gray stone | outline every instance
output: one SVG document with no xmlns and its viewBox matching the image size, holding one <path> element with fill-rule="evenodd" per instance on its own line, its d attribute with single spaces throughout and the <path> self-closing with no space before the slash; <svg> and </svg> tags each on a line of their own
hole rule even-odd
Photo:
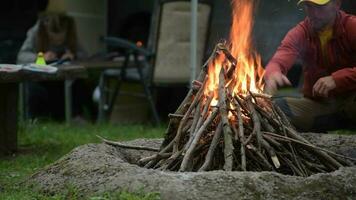
<svg viewBox="0 0 356 200">
<path fill-rule="evenodd" d="M 138 191 L 149 192 L 159 192 L 162 199 L 176 200 L 187 199 L 197 200 L 222 199 L 226 200 L 233 199 L 299 199 L 303 200 L 308 199 L 356 199 L 356 167 L 345 167 L 333 172 L 316 174 L 306 178 L 279 174 L 272 172 L 229 172 L 221 171 L 180 173 L 182 172 L 166 172 L 142 168 L 135 164 L 139 158 L 151 155 L 153 152 L 125 149 L 104 144 L 89 144 L 78 147 L 64 157 L 32 176 L 27 183 L 35 187 L 40 191 L 52 194 L 63 192 L 69 185 L 75 187 L 80 192 L 87 195 L 91 195 L 124 190 L 132 192 Z M 309 140 L 321 146 L 355 157 L 356 141 L 356 136 L 323 135 L 315 134 L 303 134 Z M 161 140 L 150 140 L 140 139 L 126 143 L 145 146 L 160 147 Z"/>
</svg>

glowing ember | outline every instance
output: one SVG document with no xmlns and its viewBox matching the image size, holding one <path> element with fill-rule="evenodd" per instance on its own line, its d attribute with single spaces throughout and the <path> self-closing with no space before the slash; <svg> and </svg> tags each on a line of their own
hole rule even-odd
<svg viewBox="0 0 356 200">
<path fill-rule="evenodd" d="M 232 6 L 233 8 L 232 25 L 230 33 L 230 41 L 228 45 L 230 54 L 237 59 L 237 63 L 231 79 L 226 81 L 226 87 L 230 88 L 234 95 L 240 94 L 242 95 L 246 94 L 250 91 L 254 93 L 261 93 L 263 90 L 262 78 L 265 70 L 262 68 L 260 55 L 254 51 L 251 40 L 251 36 L 253 24 L 253 20 L 254 0 L 233 0 Z M 214 92 L 214 98 L 211 104 L 214 107 L 217 103 L 218 95 L 217 90 L 219 82 L 219 73 L 223 65 L 226 72 L 232 65 L 232 63 L 227 61 L 225 55 L 221 53 L 214 61 L 210 62 L 208 69 L 208 75 L 209 77 L 207 87 L 205 90 L 205 95 L 210 92 Z"/>
</svg>

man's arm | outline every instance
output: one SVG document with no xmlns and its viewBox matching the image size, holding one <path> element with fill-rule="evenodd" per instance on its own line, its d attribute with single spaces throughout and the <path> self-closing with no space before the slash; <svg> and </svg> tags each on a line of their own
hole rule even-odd
<svg viewBox="0 0 356 200">
<path fill-rule="evenodd" d="M 332 73 L 332 76 L 334 80 L 336 85 L 335 90 L 335 92 L 340 93 L 346 92 L 347 91 L 356 90 L 356 65 L 355 67 L 349 68 L 345 68 Z"/>
<path fill-rule="evenodd" d="M 287 34 L 281 43 L 276 52 L 266 67 L 265 80 L 266 82 L 265 89 L 266 93 L 274 94 L 279 86 L 287 85 L 291 84 L 286 75 L 289 70 L 295 62 L 300 55 L 303 48 L 305 36 L 305 32 L 303 26 L 299 24 L 287 33 Z"/>
<path fill-rule="evenodd" d="M 355 91 L 356 89 L 356 16 L 351 16 L 353 17 L 348 18 L 347 23 L 346 21 L 345 27 L 347 34 L 347 36 L 348 44 L 351 45 L 353 61 L 353 66 L 349 66 L 346 68 L 341 69 L 335 72 L 331 75 L 333 79 L 335 82 L 336 86 L 334 90 L 337 93 L 343 93 L 349 91 Z"/>
</svg>

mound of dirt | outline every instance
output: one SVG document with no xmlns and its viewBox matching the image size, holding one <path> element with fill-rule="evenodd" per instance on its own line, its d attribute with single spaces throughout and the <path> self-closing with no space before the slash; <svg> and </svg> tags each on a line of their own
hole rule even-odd
<svg viewBox="0 0 356 200">
<path fill-rule="evenodd" d="M 63 192 L 68 186 L 75 187 L 81 194 L 91 195 L 124 190 L 132 192 L 140 191 L 147 192 L 159 192 L 162 199 L 176 200 L 187 199 L 197 200 L 222 199 L 226 200 L 233 199 L 309 199 L 313 200 L 320 199 L 354 199 L 356 195 L 356 166 L 352 167 L 342 168 L 331 173 L 324 173 L 313 175 L 307 178 L 283 175 L 272 172 L 227 172 L 223 171 L 176 173 L 178 172 L 167 172 L 142 168 L 136 165 L 139 159 L 153 154 L 153 152 L 138 150 L 125 149 L 104 144 L 88 144 L 79 147 L 49 166 L 33 175 L 26 183 L 45 193 L 54 194 Z M 312 142 L 317 145 L 351 157 L 356 158 L 356 136 L 327 135 L 313 134 L 302 134 Z M 125 144 L 155 147 L 159 147 L 162 141 L 157 139 L 152 140 L 140 139 L 127 142 Z"/>
</svg>

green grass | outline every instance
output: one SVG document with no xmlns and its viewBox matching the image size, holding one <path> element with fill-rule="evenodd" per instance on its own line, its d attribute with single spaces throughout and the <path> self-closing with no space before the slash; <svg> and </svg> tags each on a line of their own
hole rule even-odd
<svg viewBox="0 0 356 200">
<path fill-rule="evenodd" d="M 99 135 L 112 140 L 124 141 L 139 138 L 162 138 L 165 128 L 164 126 L 156 128 L 148 126 L 138 125 L 111 125 L 107 124 L 97 125 L 65 125 L 57 123 L 27 123 L 20 126 L 18 136 L 19 146 L 19 151 L 15 154 L 5 157 L 0 157 L 0 199 L 8 200 L 13 199 L 77 199 L 77 195 L 74 188 L 69 190 L 58 196 L 47 196 L 44 194 L 37 194 L 29 188 L 20 187 L 17 183 L 21 182 L 33 173 L 45 166 L 55 161 L 79 145 L 90 143 L 99 143 L 100 141 L 95 135 Z M 135 194 L 123 192 L 112 194 L 106 194 L 102 196 L 95 196 L 90 199 L 125 199 L 129 200 L 144 199 L 146 200 L 159 198 L 157 194 L 142 194 L 144 193 Z"/>
</svg>

